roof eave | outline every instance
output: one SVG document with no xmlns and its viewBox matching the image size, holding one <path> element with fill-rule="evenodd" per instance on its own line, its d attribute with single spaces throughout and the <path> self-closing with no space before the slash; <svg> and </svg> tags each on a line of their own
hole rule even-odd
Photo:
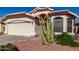
<svg viewBox="0 0 79 59">
<path fill-rule="evenodd" d="M 19 18 L 17 17 L 16 16 L 16 15 L 20 15 L 22 17 L 26 17 L 26 16 L 34 20 L 36 18 L 31 15 L 27 13 L 22 12 L 24 13 L 19 13 L 15 14 L 17 13 L 12 14 L 8 14 L 4 16 L 1 20 L 2 21 L 6 21 L 7 19 L 11 19 L 11 17 L 14 18 Z"/>
<path fill-rule="evenodd" d="M 56 11 L 48 14 L 51 16 L 62 15 L 69 15 L 70 16 L 71 14 L 72 18 L 78 18 L 78 16 L 74 13 L 68 10 L 64 10 L 62 11 Z"/>
</svg>

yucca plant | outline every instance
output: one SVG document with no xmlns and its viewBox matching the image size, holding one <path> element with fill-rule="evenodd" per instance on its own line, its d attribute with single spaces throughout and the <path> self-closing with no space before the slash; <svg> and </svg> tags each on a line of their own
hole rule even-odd
<svg viewBox="0 0 79 59">
<path fill-rule="evenodd" d="M 43 44 L 47 44 L 52 43 L 54 38 L 53 37 L 53 30 L 52 25 L 53 25 L 49 16 L 45 14 L 43 14 L 39 16 L 39 22 L 41 30 L 41 35 Z"/>
</svg>

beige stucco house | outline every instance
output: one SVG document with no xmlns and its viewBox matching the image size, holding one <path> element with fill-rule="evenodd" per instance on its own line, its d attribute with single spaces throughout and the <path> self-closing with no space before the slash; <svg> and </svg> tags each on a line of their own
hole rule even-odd
<svg viewBox="0 0 79 59">
<path fill-rule="evenodd" d="M 37 18 L 36 17 L 42 14 L 48 14 L 50 16 L 52 24 L 54 24 L 54 29 L 53 29 L 55 34 L 61 34 L 63 32 L 68 32 L 70 34 L 74 34 L 74 24 L 75 18 L 79 17 L 78 16 L 72 12 L 68 11 L 69 10 L 57 11 L 52 10 L 54 9 L 48 8 L 35 8 L 35 9 L 28 13 L 24 12 L 10 14 L 6 15 L 1 19 L 0 24 L 0 33 L 2 33 L 10 35 L 16 35 L 27 36 L 31 36 L 40 35 L 39 23 L 38 25 L 39 22 Z"/>
</svg>

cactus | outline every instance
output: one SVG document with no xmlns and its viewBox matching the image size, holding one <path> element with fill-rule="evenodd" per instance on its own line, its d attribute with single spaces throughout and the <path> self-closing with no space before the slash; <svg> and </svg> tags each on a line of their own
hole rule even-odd
<svg viewBox="0 0 79 59">
<path fill-rule="evenodd" d="M 53 25 L 49 16 L 47 16 L 47 30 L 48 42 L 51 43 L 53 42 L 53 29 L 52 25 Z"/>
<path fill-rule="evenodd" d="M 41 35 L 43 44 L 48 44 L 53 42 L 53 34 L 52 23 L 50 17 L 48 15 L 42 14 L 39 18 L 39 22 L 41 30 Z M 42 16 L 44 17 L 41 17 Z"/>
</svg>

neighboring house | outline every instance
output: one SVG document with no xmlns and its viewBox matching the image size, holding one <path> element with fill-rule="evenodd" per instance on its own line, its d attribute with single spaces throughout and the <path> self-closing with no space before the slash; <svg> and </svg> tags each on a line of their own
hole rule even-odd
<svg viewBox="0 0 79 59">
<path fill-rule="evenodd" d="M 71 12 L 67 10 L 59 11 L 54 11 L 53 9 L 49 8 L 35 8 L 35 9 L 28 13 L 24 13 L 26 12 L 19 13 L 9 14 L 5 16 L 1 19 L 0 26 L 0 32 L 3 33 L 10 35 L 18 35 L 27 36 L 31 36 L 40 35 L 40 30 L 38 22 L 38 18 L 37 20 L 36 17 L 42 14 L 48 14 L 51 18 L 52 24 L 54 25 L 54 29 L 53 29 L 55 34 L 61 34 L 63 32 L 68 32 L 68 33 L 73 35 L 74 33 L 74 26 L 75 18 L 79 17 L 78 16 Z"/>
</svg>

